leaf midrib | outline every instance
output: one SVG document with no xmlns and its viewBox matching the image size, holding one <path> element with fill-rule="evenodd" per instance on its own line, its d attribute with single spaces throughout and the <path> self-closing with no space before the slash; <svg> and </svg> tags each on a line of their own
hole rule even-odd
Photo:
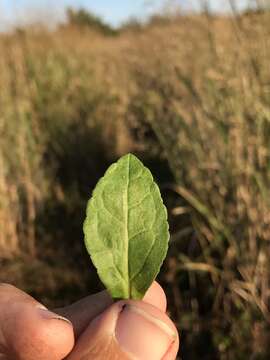
<svg viewBox="0 0 270 360">
<path fill-rule="evenodd" d="M 125 257 L 124 261 L 125 261 L 124 271 L 126 275 L 126 280 L 125 278 L 127 288 L 126 290 L 127 294 L 127 298 L 131 297 L 130 285 L 129 276 L 129 233 L 128 228 L 129 218 L 128 220 L 129 213 L 128 208 L 129 192 L 130 172 L 130 155 L 128 156 L 127 169 L 127 177 L 126 190 L 124 193 L 123 201 L 124 221 L 124 237 Z"/>
</svg>

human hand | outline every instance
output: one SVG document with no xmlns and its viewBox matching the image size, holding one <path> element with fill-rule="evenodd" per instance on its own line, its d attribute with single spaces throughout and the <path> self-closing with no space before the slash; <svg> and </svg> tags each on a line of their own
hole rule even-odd
<svg viewBox="0 0 270 360">
<path fill-rule="evenodd" d="M 59 309 L 54 312 L 50 312 L 30 296 L 10 285 L 0 285 L 0 360 L 112 360 L 175 360 L 179 342 L 176 328 L 165 313 L 166 307 L 166 297 L 160 286 L 155 282 L 148 291 L 143 301 L 126 300 L 114 303 L 105 291 L 85 298 L 67 307 Z"/>
</svg>

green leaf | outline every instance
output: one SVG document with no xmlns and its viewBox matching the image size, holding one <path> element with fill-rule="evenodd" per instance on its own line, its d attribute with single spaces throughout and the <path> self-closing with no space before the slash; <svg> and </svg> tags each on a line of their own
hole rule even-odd
<svg viewBox="0 0 270 360">
<path fill-rule="evenodd" d="M 99 181 L 87 206 L 87 215 L 84 224 L 85 243 L 88 251 L 101 279 L 113 298 L 134 299 L 141 299 L 157 275 L 167 252 L 169 236 L 167 217 L 167 212 L 162 200 L 159 189 L 154 181 L 150 171 L 133 154 L 127 154 L 121 158 L 107 170 L 103 178 Z"/>
</svg>

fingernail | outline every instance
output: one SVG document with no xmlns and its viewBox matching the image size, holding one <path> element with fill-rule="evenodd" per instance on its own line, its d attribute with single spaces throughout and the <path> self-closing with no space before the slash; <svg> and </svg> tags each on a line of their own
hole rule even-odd
<svg viewBox="0 0 270 360">
<path fill-rule="evenodd" d="M 64 321 L 70 324 L 72 323 L 68 320 L 68 319 L 57 314 L 48 310 L 45 306 L 41 305 L 38 305 L 37 308 L 40 315 L 45 319 L 51 319 Z"/>
<path fill-rule="evenodd" d="M 116 338 L 121 348 L 133 358 L 144 360 L 144 359 L 159 360 L 166 354 L 169 348 L 176 339 L 176 335 L 172 329 L 163 321 L 142 309 L 133 305 L 126 304 L 119 316 L 116 327 Z"/>
</svg>

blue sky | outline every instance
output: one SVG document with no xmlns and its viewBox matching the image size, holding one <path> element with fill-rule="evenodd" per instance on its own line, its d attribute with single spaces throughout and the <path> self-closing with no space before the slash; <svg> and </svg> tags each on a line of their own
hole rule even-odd
<svg viewBox="0 0 270 360">
<path fill-rule="evenodd" d="M 65 10 L 66 6 L 81 7 L 86 8 L 99 15 L 105 20 L 115 26 L 131 17 L 145 17 L 149 14 L 158 9 L 161 9 L 168 0 L 41 0 L 0 0 L 0 29 L 9 24 L 16 22 L 21 22 L 35 20 L 39 18 L 49 19 L 53 22 L 64 18 Z M 216 11 L 220 11 L 228 9 L 229 0 L 209 0 L 211 7 Z M 199 5 L 202 1 L 198 0 L 174 0 L 174 3 L 178 3 L 184 8 L 192 8 L 198 9 Z M 250 2 L 251 4 L 252 0 L 234 0 L 241 9 Z"/>
</svg>

